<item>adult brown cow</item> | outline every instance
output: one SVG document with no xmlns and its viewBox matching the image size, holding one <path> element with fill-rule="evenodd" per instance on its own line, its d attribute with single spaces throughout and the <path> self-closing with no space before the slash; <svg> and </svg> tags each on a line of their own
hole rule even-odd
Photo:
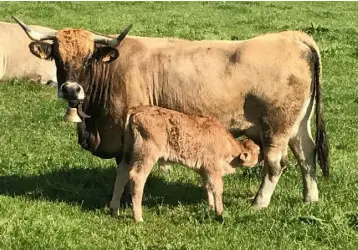
<svg viewBox="0 0 358 250">
<path fill-rule="evenodd" d="M 305 33 L 294 31 L 262 35 L 245 41 L 192 41 L 126 36 L 131 25 L 116 38 L 112 38 L 96 35 L 88 31 L 68 28 L 60 30 L 55 33 L 42 33 L 34 32 L 22 22 L 16 19 L 31 39 L 35 41 L 30 44 L 30 49 L 33 54 L 47 60 L 54 59 L 57 67 L 58 93 L 60 97 L 73 104 L 81 102 L 85 113 L 92 116 L 78 125 L 79 143 L 93 154 L 100 157 L 121 159 L 123 130 L 125 115 L 128 108 L 140 105 L 156 105 L 189 114 L 214 115 L 235 135 L 244 134 L 262 146 L 265 162 L 265 169 L 262 182 L 252 204 L 258 208 L 267 207 L 284 167 L 289 145 L 300 165 L 303 179 L 303 201 L 312 202 L 318 201 L 315 166 L 316 152 L 324 175 L 328 175 L 328 144 L 323 117 L 322 102 L 321 65 L 319 52 L 315 41 Z M 316 100 L 316 145 L 311 136 L 310 118 Z M 44 40 L 53 40 L 52 45 L 42 42 Z"/>
</svg>

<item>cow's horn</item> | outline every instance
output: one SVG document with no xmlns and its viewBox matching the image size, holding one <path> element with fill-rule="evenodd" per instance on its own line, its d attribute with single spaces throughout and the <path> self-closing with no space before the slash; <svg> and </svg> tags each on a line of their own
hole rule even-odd
<svg viewBox="0 0 358 250">
<path fill-rule="evenodd" d="M 133 25 L 134 24 L 130 24 L 124 31 L 122 31 L 120 35 L 116 38 L 108 37 L 100 35 L 94 34 L 94 40 L 97 44 L 98 43 L 111 46 L 112 47 L 116 47 L 125 37 L 129 32 Z"/>
<path fill-rule="evenodd" d="M 14 16 L 11 17 L 22 27 L 22 28 L 30 39 L 36 41 L 48 40 L 52 40 L 55 39 L 56 35 L 56 33 L 54 32 L 50 32 L 42 33 L 37 31 L 31 30 L 31 28 L 26 25 L 20 20 Z"/>
</svg>

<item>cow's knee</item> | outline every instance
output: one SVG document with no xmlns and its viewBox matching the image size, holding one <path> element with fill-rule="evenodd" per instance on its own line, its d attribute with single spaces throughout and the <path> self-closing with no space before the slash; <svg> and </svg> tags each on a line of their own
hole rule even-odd
<svg viewBox="0 0 358 250">
<path fill-rule="evenodd" d="M 275 176 L 279 176 L 282 172 L 282 171 L 285 166 L 285 162 L 284 158 L 285 158 L 282 153 L 282 150 L 278 149 L 269 149 L 267 153 L 265 155 L 265 160 L 267 164 L 267 170 L 269 175 Z"/>
</svg>

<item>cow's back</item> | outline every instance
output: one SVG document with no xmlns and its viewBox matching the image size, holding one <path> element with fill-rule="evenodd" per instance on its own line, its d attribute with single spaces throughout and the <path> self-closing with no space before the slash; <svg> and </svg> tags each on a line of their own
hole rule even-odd
<svg viewBox="0 0 358 250">
<path fill-rule="evenodd" d="M 269 107 L 279 107 L 289 100 L 290 103 L 301 103 L 309 98 L 312 80 L 311 68 L 308 63 L 311 58 L 311 52 L 309 47 L 299 41 L 281 33 L 273 33 L 242 41 L 183 41 L 179 40 L 172 42 L 167 41 L 167 46 L 163 40 L 160 46 L 154 47 L 151 39 L 138 38 L 128 38 L 131 44 L 137 43 L 142 45 L 139 52 L 128 51 L 131 55 L 129 63 L 121 62 L 122 65 L 131 65 L 125 71 L 130 81 L 127 86 L 128 90 L 130 106 L 146 103 L 164 107 L 190 114 L 213 115 L 229 128 L 249 129 Z M 150 92 L 154 92 L 154 99 L 144 91 L 141 96 L 140 89 L 148 89 L 148 83 Z M 125 48 L 122 52 L 123 58 L 127 59 Z"/>
</svg>

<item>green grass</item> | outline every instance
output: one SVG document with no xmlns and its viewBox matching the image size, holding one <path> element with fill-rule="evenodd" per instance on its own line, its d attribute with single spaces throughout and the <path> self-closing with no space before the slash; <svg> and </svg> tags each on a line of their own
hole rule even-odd
<svg viewBox="0 0 358 250">
<path fill-rule="evenodd" d="M 224 205 L 230 215 L 223 224 L 216 221 L 213 212 L 208 211 L 204 192 L 198 186 L 199 178 L 193 173 L 178 166 L 169 174 L 154 170 L 147 182 L 144 201 L 144 224 L 133 224 L 130 208 L 123 209 L 119 218 L 112 218 L 107 213 L 105 205 L 110 198 L 115 176 L 115 162 L 111 160 L 102 160 L 81 149 L 77 142 L 74 125 L 62 122 L 66 104 L 56 98 L 56 89 L 32 84 L 22 79 L 0 83 L 0 249 L 184 249 L 356 249 L 358 245 L 358 194 L 357 141 L 358 79 L 357 60 L 358 28 L 357 23 L 358 3 L 345 2 L 273 3 L 264 2 L 236 3 L 112 3 L 108 2 L 96 3 L 1 3 L 0 8 L 1 21 L 11 21 L 11 15 L 15 15 L 29 24 L 39 24 L 59 29 L 63 27 L 84 28 L 104 33 L 117 33 L 130 22 L 135 24 L 130 34 L 146 36 L 168 36 L 192 39 L 244 39 L 266 32 L 273 32 L 289 29 L 301 29 L 313 35 L 321 49 L 323 68 L 325 114 L 331 145 L 332 179 L 326 183 L 319 177 L 320 200 L 318 204 L 308 205 L 301 202 L 301 177 L 291 156 L 288 170 L 281 179 L 268 209 L 263 211 L 253 211 L 245 198 L 255 193 L 259 184 L 259 169 L 245 171 L 225 178 Z"/>
</svg>

